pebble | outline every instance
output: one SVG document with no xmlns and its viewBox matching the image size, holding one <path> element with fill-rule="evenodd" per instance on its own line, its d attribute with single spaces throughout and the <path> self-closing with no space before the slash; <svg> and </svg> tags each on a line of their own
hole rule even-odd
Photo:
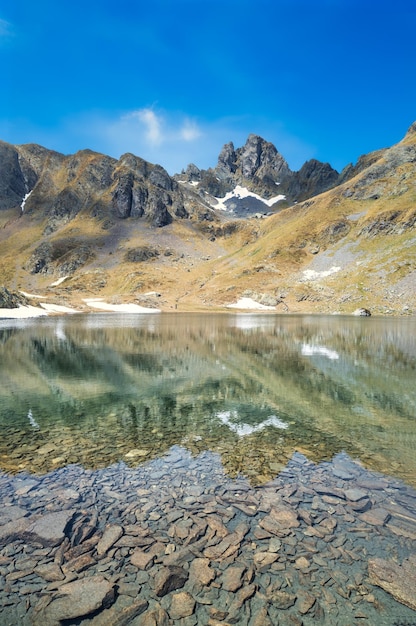
<svg viewBox="0 0 416 626">
<path fill-rule="evenodd" d="M 186 592 L 173 593 L 170 607 L 168 611 L 169 615 L 172 620 L 176 620 L 184 618 L 192 615 L 194 611 L 196 603 L 194 599 L 190 593 Z"/>
<path fill-rule="evenodd" d="M 244 582 L 244 574 L 246 570 L 246 566 L 229 566 L 225 571 L 222 577 L 221 584 L 223 589 L 227 591 L 235 592 L 243 586 Z"/>
<path fill-rule="evenodd" d="M 131 554 L 130 562 L 136 567 L 141 570 L 145 570 L 153 564 L 155 555 L 141 550 L 136 550 Z"/>
</svg>

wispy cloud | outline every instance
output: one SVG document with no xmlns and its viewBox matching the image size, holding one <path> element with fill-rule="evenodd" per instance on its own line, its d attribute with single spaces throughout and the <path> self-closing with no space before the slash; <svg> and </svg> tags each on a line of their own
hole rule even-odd
<svg viewBox="0 0 416 626">
<path fill-rule="evenodd" d="M 5 20 L 0 18 L 0 39 L 2 40 L 11 37 L 13 34 L 12 26 L 9 22 Z"/>
<path fill-rule="evenodd" d="M 149 107 L 136 110 L 124 115 L 120 119 L 114 122 L 116 125 L 120 124 L 129 126 L 134 138 L 138 136 L 141 132 L 144 132 L 144 137 L 150 147 L 154 147 L 175 142 L 191 142 L 201 137 L 203 134 L 196 121 L 187 117 L 183 119 L 179 116 L 173 116 Z"/>
<path fill-rule="evenodd" d="M 201 130 L 194 121 L 187 119 L 184 123 L 181 129 L 180 134 L 181 138 L 185 141 L 190 142 L 195 140 L 202 136 L 202 132 Z"/>
<path fill-rule="evenodd" d="M 191 162 L 193 156 L 199 153 L 202 139 L 207 140 L 206 131 L 196 119 L 184 114 L 168 112 L 151 107 L 146 107 L 125 113 L 114 119 L 97 119 L 95 127 L 102 140 L 106 141 L 108 153 L 118 156 L 124 152 L 132 152 L 152 162 L 161 164 L 171 173 L 178 172 Z"/>
<path fill-rule="evenodd" d="M 147 140 L 151 146 L 159 146 L 165 139 L 162 129 L 163 121 L 162 117 L 157 115 L 153 109 L 145 108 L 134 112 L 127 117 L 139 120 L 145 128 L 145 135 Z"/>
</svg>

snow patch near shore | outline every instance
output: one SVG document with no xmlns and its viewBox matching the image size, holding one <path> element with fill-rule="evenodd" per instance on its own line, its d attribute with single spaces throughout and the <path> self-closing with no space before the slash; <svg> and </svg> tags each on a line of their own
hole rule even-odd
<svg viewBox="0 0 416 626">
<path fill-rule="evenodd" d="M 244 297 L 241 298 L 235 303 L 227 305 L 227 308 L 247 309 L 266 310 L 275 310 L 275 306 L 268 306 L 257 302 L 251 298 Z"/>
<path fill-rule="evenodd" d="M 28 298 L 30 298 L 43 299 L 47 297 L 45 296 L 35 294 L 31 294 L 23 291 L 20 291 L 21 294 Z"/>
<path fill-rule="evenodd" d="M 68 313 L 72 314 L 75 313 L 79 313 L 80 311 L 65 306 L 46 303 L 41 302 L 40 305 L 42 308 L 49 312 L 64 313 Z"/>
<path fill-rule="evenodd" d="M 34 306 L 29 305 L 27 306 L 19 306 L 19 308 L 7 309 L 0 309 L 0 319 L 4 318 L 11 319 L 20 319 L 33 318 L 42 316 L 46 316 L 48 314 L 46 311 Z"/>
<path fill-rule="evenodd" d="M 156 308 L 149 308 L 143 307 L 139 305 L 133 304 L 123 304 L 117 305 L 104 302 L 102 299 L 84 299 L 84 301 L 88 306 L 92 308 L 97 309 L 104 311 L 122 312 L 129 313 L 152 313 L 161 312 L 161 310 Z"/>
</svg>

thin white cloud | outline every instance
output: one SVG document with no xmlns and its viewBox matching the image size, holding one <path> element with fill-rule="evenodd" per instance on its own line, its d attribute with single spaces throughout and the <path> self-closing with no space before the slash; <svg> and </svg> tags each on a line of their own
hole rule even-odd
<svg viewBox="0 0 416 626">
<path fill-rule="evenodd" d="M 128 139 L 133 144 L 149 150 L 155 151 L 163 146 L 164 153 L 171 146 L 175 146 L 176 149 L 180 149 L 180 143 L 191 143 L 200 138 L 203 134 L 196 121 L 190 118 L 176 115 L 170 115 L 164 112 L 157 111 L 153 108 L 149 107 L 145 107 L 128 113 L 113 121 L 108 126 L 109 134 L 115 137 Z"/>
<path fill-rule="evenodd" d="M 201 137 L 202 133 L 195 122 L 191 120 L 187 119 L 184 123 L 181 129 L 180 133 L 180 137 L 185 141 L 190 142 L 195 140 Z"/>
<path fill-rule="evenodd" d="M 164 138 L 162 130 L 163 118 L 155 113 L 155 111 L 149 108 L 144 108 L 133 113 L 132 115 L 133 119 L 136 118 L 142 123 L 145 128 L 145 135 L 150 145 L 157 146 L 163 142 Z"/>
<path fill-rule="evenodd" d="M 7 21 L 3 19 L 0 18 L 0 38 L 3 39 L 10 37 L 12 34 L 12 28 L 11 24 Z"/>
</svg>

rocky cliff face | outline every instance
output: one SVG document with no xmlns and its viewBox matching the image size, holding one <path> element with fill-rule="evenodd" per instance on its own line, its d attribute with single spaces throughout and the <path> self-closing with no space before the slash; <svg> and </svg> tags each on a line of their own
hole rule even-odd
<svg viewBox="0 0 416 626">
<path fill-rule="evenodd" d="M 279 190 L 295 201 L 300 201 L 317 195 L 337 185 L 339 180 L 339 174 L 327 163 L 323 163 L 317 160 L 313 159 L 306 162 L 299 171 L 293 172 L 283 181 Z"/>
<path fill-rule="evenodd" d="M 299 172 L 292 172 L 284 158 L 271 143 L 251 133 L 244 146 L 236 149 L 232 143 L 225 144 L 220 153 L 216 167 L 201 171 L 192 163 L 181 176 L 172 177 L 159 165 L 153 165 L 132 154 L 125 154 L 119 160 L 87 150 L 66 156 L 33 144 L 14 146 L 0 141 L 0 210 L 14 210 L 16 215 L 23 211 L 27 214 L 46 218 L 45 234 L 54 232 L 81 212 L 106 220 L 143 219 L 157 227 L 165 226 L 175 219 L 185 219 L 192 215 L 199 221 L 213 218 L 209 210 L 215 206 L 208 197 L 222 198 L 239 186 L 258 196 L 240 203 L 233 198 L 233 216 L 249 216 L 257 211 L 267 212 L 270 208 L 269 200 L 279 195 L 287 200 L 282 206 L 313 196 L 335 185 L 339 179 L 339 174 L 328 165 L 314 160 L 307 162 Z M 353 168 L 344 173 L 344 179 L 355 174 Z M 245 211 L 241 211 L 241 203 Z"/>
<path fill-rule="evenodd" d="M 36 217 L 47 217 L 45 233 L 51 233 L 82 211 L 96 216 L 109 219 L 144 218 L 155 226 L 163 226 L 171 222 L 174 216 L 181 218 L 187 217 L 188 213 L 184 206 L 184 199 L 180 187 L 161 166 L 150 164 L 131 154 L 124 155 L 118 160 L 87 150 L 68 156 L 53 152 L 36 145 L 13 146 L 2 142 L 0 146 L 0 210 L 14 209 Z"/>
</svg>

